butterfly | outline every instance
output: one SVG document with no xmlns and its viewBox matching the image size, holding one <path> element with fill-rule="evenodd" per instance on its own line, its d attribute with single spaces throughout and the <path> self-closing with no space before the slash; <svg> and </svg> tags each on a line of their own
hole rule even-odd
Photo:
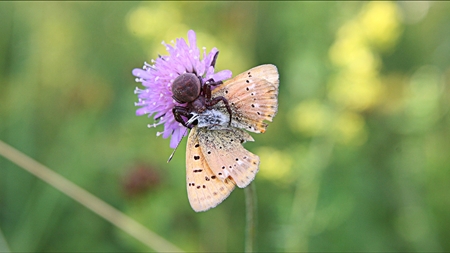
<svg viewBox="0 0 450 253">
<path fill-rule="evenodd" d="M 243 143 L 255 140 L 245 130 L 257 133 L 264 133 L 267 126 L 266 120 L 271 122 L 277 112 L 278 106 L 278 98 L 279 75 L 276 66 L 269 64 L 265 64 L 253 68 L 234 77 L 212 90 L 212 98 L 222 96 L 227 100 L 232 112 L 232 120 L 229 122 L 229 114 L 226 107 L 220 102 L 211 108 L 199 114 L 195 114 L 190 120 L 192 122 L 196 120 L 197 124 L 190 131 L 187 142 L 186 159 L 187 191 L 190 204 L 194 211 L 199 212 L 215 207 L 228 197 L 235 187 L 243 188 L 249 185 L 254 179 L 259 169 L 259 157 L 244 148 Z"/>
</svg>

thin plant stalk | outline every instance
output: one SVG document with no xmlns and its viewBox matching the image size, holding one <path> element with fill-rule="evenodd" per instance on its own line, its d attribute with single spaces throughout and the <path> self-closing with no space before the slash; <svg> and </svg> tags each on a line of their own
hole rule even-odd
<svg viewBox="0 0 450 253">
<path fill-rule="evenodd" d="M 182 250 L 142 225 L 136 221 L 90 193 L 53 171 L 5 143 L 0 140 L 0 155 L 1 155 L 15 164 L 29 172 L 55 188 L 100 216 L 150 248 L 158 252 L 182 252 Z"/>
<path fill-rule="evenodd" d="M 5 253 L 7 253 L 11 252 L 9 247 L 3 234 L 0 228 L 0 252 Z"/>
<path fill-rule="evenodd" d="M 245 198 L 246 204 L 246 221 L 245 248 L 245 252 L 254 252 L 255 250 L 256 229 L 257 225 L 256 223 L 257 219 L 257 211 L 256 194 L 255 185 L 256 184 L 252 183 L 244 189 Z"/>
</svg>

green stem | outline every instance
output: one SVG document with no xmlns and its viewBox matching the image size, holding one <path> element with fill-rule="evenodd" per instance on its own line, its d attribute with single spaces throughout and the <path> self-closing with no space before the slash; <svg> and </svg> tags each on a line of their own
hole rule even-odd
<svg viewBox="0 0 450 253">
<path fill-rule="evenodd" d="M 245 252 L 252 252 L 255 250 L 254 247 L 256 235 L 256 225 L 257 215 L 256 196 L 256 192 L 254 183 L 252 183 L 244 189 L 246 204 L 246 225 L 245 248 Z"/>
<path fill-rule="evenodd" d="M 4 236 L 0 228 L 0 252 L 8 253 L 11 252 Z"/>
</svg>

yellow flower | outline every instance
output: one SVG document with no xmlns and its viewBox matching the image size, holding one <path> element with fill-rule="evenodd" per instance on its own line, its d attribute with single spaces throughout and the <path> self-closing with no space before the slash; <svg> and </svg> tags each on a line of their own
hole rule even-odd
<svg viewBox="0 0 450 253">
<path fill-rule="evenodd" d="M 260 157 L 261 160 L 260 165 L 260 170 L 259 174 L 263 177 L 270 180 L 279 181 L 287 183 L 293 181 L 292 176 L 291 178 L 293 161 L 291 156 L 284 152 L 275 149 L 270 147 L 261 147 L 256 152 Z"/>
<path fill-rule="evenodd" d="M 365 122 L 362 116 L 356 113 L 348 112 L 344 112 L 336 118 L 333 131 L 334 136 L 336 140 L 340 143 L 347 145 L 355 145 L 357 146 L 363 144 L 367 139 L 367 133 L 365 129 Z"/>
<path fill-rule="evenodd" d="M 399 20 L 400 14 L 397 6 L 395 3 L 387 1 L 377 1 L 375 2 L 369 2 L 366 6 L 365 10 L 361 14 L 360 19 L 363 30 L 370 41 L 381 49 L 386 49 L 391 48 L 396 41 L 400 34 L 400 25 Z"/>
<path fill-rule="evenodd" d="M 327 107 L 317 100 L 308 100 L 310 101 L 305 101 L 296 106 L 292 114 L 293 115 L 290 119 L 291 126 L 294 130 L 302 133 L 308 136 L 315 136 L 323 134 L 327 129 L 328 122 L 330 117 L 330 113 Z"/>
</svg>

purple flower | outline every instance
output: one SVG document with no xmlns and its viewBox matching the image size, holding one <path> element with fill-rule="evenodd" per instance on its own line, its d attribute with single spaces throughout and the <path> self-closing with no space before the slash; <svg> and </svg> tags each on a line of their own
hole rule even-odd
<svg viewBox="0 0 450 253">
<path fill-rule="evenodd" d="M 205 81 L 211 79 L 218 81 L 222 81 L 226 79 L 231 78 L 232 74 L 230 70 L 225 70 L 215 73 L 214 67 L 211 65 L 218 50 L 214 47 L 208 55 L 206 53 L 206 48 L 203 48 L 203 56 L 200 60 L 200 51 L 197 47 L 196 42 L 196 36 L 194 30 L 188 30 L 188 36 L 189 46 L 183 38 L 177 39 L 173 46 L 162 42 L 169 54 L 168 56 L 159 56 L 156 60 L 152 60 L 152 65 L 145 62 L 142 69 L 137 68 L 132 71 L 133 75 L 137 77 L 135 82 L 142 82 L 144 89 L 135 88 L 135 93 L 138 97 L 138 102 L 134 105 L 142 107 L 136 110 L 136 114 L 139 116 L 146 114 L 150 117 L 154 115 L 155 124 L 148 124 L 148 127 L 156 127 L 157 125 L 164 124 L 164 132 L 157 132 L 157 136 L 162 134 L 163 138 L 167 138 L 172 135 L 170 143 L 170 148 L 175 148 L 177 144 L 187 133 L 186 128 L 176 121 L 172 112 L 173 107 L 177 105 L 187 105 L 177 103 L 172 97 L 172 92 L 171 87 L 172 83 L 180 74 L 187 73 L 194 73 Z"/>
</svg>

